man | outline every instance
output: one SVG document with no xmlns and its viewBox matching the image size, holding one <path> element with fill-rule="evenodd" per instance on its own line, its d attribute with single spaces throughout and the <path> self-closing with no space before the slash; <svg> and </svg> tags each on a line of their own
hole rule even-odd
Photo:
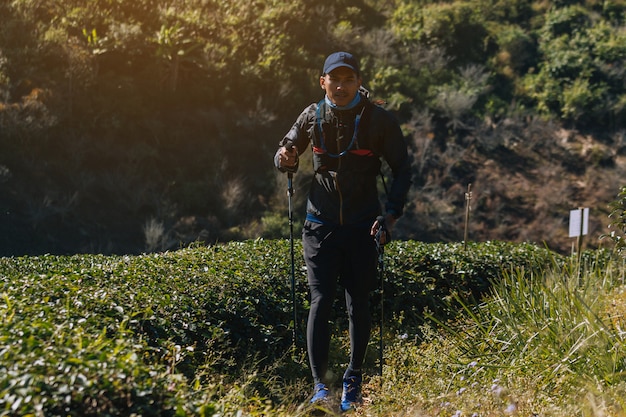
<svg viewBox="0 0 626 417">
<path fill-rule="evenodd" d="M 314 175 L 308 195 L 306 219 L 303 228 L 303 245 L 311 302 L 307 326 L 307 347 L 314 384 L 312 403 L 327 400 L 329 396 L 326 378 L 329 357 L 330 335 L 329 321 L 331 316 L 337 283 L 344 287 L 349 326 L 351 352 L 349 365 L 343 377 L 342 411 L 349 411 L 361 401 L 362 367 L 370 337 L 371 321 L 369 306 L 370 294 L 377 284 L 377 249 L 374 237 L 381 226 L 377 219 L 383 213 L 376 188 L 382 157 L 392 169 L 393 178 L 385 206 L 385 227 L 388 233 L 402 214 L 411 180 L 411 167 L 406 144 L 399 126 L 390 113 L 370 102 L 364 89 L 358 62 L 352 54 L 345 52 L 335 52 L 327 57 L 319 82 L 326 95 L 319 103 L 312 104 L 303 111 L 280 143 L 274 159 L 276 167 L 283 172 L 295 172 L 299 164 L 299 156 L 308 146 L 312 148 Z M 383 235 L 381 244 L 390 238 Z"/>
</svg>

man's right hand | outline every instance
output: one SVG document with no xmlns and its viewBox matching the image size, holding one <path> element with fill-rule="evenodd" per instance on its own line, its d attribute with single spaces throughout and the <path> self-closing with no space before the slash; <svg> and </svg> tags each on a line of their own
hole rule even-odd
<svg viewBox="0 0 626 417">
<path fill-rule="evenodd" d="M 297 149 L 294 145 L 289 149 L 283 146 L 280 150 L 278 159 L 279 167 L 289 172 L 293 172 L 297 169 L 298 163 L 298 153 Z"/>
</svg>

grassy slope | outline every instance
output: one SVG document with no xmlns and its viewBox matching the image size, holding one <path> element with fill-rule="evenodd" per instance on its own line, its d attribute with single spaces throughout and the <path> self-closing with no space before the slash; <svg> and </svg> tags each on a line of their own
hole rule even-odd
<svg viewBox="0 0 626 417">
<path fill-rule="evenodd" d="M 238 415 L 305 415 L 302 405 L 309 393 L 309 375 L 302 340 L 306 294 L 305 277 L 299 255 L 296 267 L 299 348 L 293 352 L 291 345 L 292 310 L 289 274 L 289 246 L 285 240 L 269 241 L 257 240 L 210 247 L 191 248 L 169 253 L 137 256 L 93 256 L 0 258 L 0 415 Z M 493 242 L 470 244 L 467 251 L 460 245 L 423 244 L 395 241 L 386 251 L 387 280 L 385 287 L 386 366 L 383 378 L 376 374 L 377 334 L 372 341 L 368 363 L 367 406 L 359 415 L 502 415 L 504 411 L 555 416 L 619 414 L 623 385 L 619 379 L 626 363 L 622 330 L 624 306 L 623 265 L 616 267 L 604 259 L 596 259 L 580 277 L 565 259 L 533 246 Z M 338 304 L 331 370 L 339 376 L 347 358 L 346 322 Z M 481 303 L 474 302 L 486 293 L 492 294 Z"/>
</svg>

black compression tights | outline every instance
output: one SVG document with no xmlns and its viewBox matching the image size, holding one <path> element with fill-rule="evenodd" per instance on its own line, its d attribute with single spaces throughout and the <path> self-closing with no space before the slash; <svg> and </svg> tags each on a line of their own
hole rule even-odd
<svg viewBox="0 0 626 417">
<path fill-rule="evenodd" d="M 309 358 L 313 377 L 315 383 L 324 382 L 328 367 L 330 340 L 331 336 L 329 321 L 331 317 L 335 293 L 335 285 L 329 285 L 324 289 L 319 286 L 310 286 L 311 300 L 311 307 L 309 312 L 307 330 L 307 341 Z M 359 370 L 364 361 L 371 330 L 371 317 L 369 309 L 369 293 L 360 289 L 356 291 L 345 290 L 345 295 L 347 310 L 349 318 L 349 328 L 351 352 L 349 369 Z"/>
</svg>

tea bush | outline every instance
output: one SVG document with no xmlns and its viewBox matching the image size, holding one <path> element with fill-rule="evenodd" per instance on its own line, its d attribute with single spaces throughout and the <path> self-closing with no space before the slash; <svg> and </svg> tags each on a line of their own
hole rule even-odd
<svg viewBox="0 0 626 417">
<path fill-rule="evenodd" d="M 308 369 L 302 357 L 307 290 L 300 243 L 296 241 L 296 299 L 299 353 L 292 349 L 292 310 L 289 245 L 288 240 L 252 240 L 208 247 L 194 247 L 172 252 L 135 256 L 74 255 L 0 258 L 0 415 L 94 416 L 115 415 L 226 415 L 224 400 L 232 389 L 246 392 L 235 400 L 235 409 L 262 398 L 284 404 L 286 394 L 274 386 L 308 380 Z M 515 269 L 539 270 L 556 255 L 535 246 L 492 242 L 469 244 L 466 250 L 459 244 L 428 244 L 397 241 L 387 245 L 385 255 L 385 325 L 390 333 L 413 331 L 428 317 L 447 320 L 457 314 L 459 302 L 470 303 L 479 299 L 503 271 Z M 336 328 L 345 330 L 346 322 L 337 310 Z M 305 399 L 289 393 L 291 402 Z M 378 316 L 380 310 L 374 305 L 372 311 Z"/>
</svg>

